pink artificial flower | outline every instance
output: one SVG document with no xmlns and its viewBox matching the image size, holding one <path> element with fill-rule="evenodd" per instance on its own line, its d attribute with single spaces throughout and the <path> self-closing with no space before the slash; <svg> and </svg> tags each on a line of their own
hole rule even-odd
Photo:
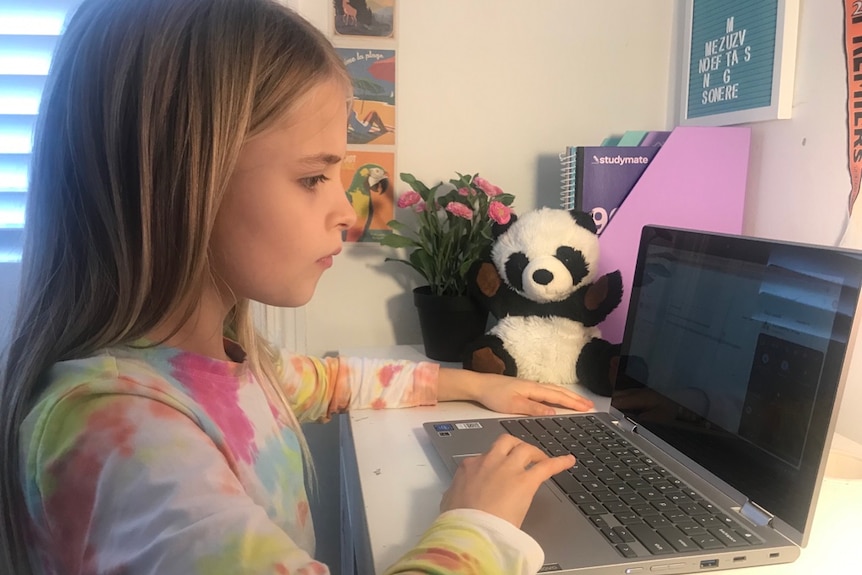
<svg viewBox="0 0 862 575">
<path fill-rule="evenodd" d="M 449 212 L 455 215 L 464 219 L 471 220 L 473 216 L 473 210 L 463 204 L 454 201 L 448 203 L 445 208 Z"/>
<path fill-rule="evenodd" d="M 473 184 L 480 188 L 486 195 L 490 197 L 494 197 L 502 194 L 503 192 L 500 188 L 492 184 L 485 179 L 478 176 L 473 179 Z"/>
<path fill-rule="evenodd" d="M 489 203 L 488 214 L 497 224 L 504 225 L 510 221 L 512 212 L 510 208 L 504 204 L 498 201 L 493 201 Z"/>
<path fill-rule="evenodd" d="M 421 213 L 425 211 L 426 211 L 427 207 L 425 202 L 421 201 L 415 204 L 414 203 L 413 209 L 415 213 Z"/>
<path fill-rule="evenodd" d="M 469 196 L 473 195 L 473 190 L 467 187 L 463 187 L 458 189 L 458 194 L 465 197 L 469 197 Z"/>
<path fill-rule="evenodd" d="M 402 194 L 399 198 L 397 204 L 399 208 L 406 208 L 414 205 L 421 201 L 421 197 L 419 193 L 415 191 L 409 191 Z"/>
</svg>

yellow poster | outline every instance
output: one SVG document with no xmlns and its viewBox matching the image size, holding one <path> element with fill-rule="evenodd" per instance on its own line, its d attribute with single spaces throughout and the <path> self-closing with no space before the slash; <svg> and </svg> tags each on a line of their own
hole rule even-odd
<svg viewBox="0 0 862 575">
<path fill-rule="evenodd" d="M 386 223 L 394 218 L 394 195 L 392 177 L 394 170 L 394 152 L 380 152 L 348 150 L 342 165 L 341 178 L 348 198 L 357 216 L 356 223 L 343 233 L 343 240 L 351 242 L 377 242 L 384 235 L 391 233 Z"/>
</svg>

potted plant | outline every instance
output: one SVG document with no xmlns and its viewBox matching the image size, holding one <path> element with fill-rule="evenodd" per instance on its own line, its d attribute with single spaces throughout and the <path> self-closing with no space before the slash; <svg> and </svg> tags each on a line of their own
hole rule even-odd
<svg viewBox="0 0 862 575">
<path fill-rule="evenodd" d="M 514 197 L 478 175 L 456 173 L 457 177 L 430 187 L 407 172 L 399 176 L 412 189 L 401 194 L 397 202 L 398 208 L 410 210 L 415 216 L 415 227 L 394 219 L 387 224 L 393 231 L 379 240 L 382 245 L 408 249 L 408 259 L 389 258 L 385 260 L 404 263 L 414 269 L 427 282 L 413 290 L 427 357 L 446 361 L 458 361 L 464 345 L 484 333 L 487 321 L 487 311 L 478 306 L 468 294 L 467 275 L 470 268 L 489 247 L 492 241 L 492 228 L 494 223 L 504 224 L 509 222 Z"/>
</svg>

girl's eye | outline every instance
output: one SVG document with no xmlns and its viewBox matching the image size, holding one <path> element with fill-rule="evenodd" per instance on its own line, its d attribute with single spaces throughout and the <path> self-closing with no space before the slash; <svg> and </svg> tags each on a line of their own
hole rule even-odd
<svg viewBox="0 0 862 575">
<path fill-rule="evenodd" d="M 318 175 L 301 179 L 300 182 L 305 188 L 309 190 L 313 190 L 320 184 L 329 181 L 329 177 L 322 175 Z"/>
</svg>

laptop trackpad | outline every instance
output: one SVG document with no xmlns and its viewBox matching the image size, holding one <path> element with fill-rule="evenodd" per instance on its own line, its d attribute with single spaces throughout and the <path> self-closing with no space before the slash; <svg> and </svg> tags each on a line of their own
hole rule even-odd
<svg viewBox="0 0 862 575">
<path fill-rule="evenodd" d="M 538 491 L 521 528 L 533 537 L 541 546 L 545 552 L 545 564 L 558 563 L 564 569 L 570 567 L 575 563 L 579 566 L 612 564 L 623 559 L 620 555 L 569 499 L 544 483 Z"/>
</svg>

